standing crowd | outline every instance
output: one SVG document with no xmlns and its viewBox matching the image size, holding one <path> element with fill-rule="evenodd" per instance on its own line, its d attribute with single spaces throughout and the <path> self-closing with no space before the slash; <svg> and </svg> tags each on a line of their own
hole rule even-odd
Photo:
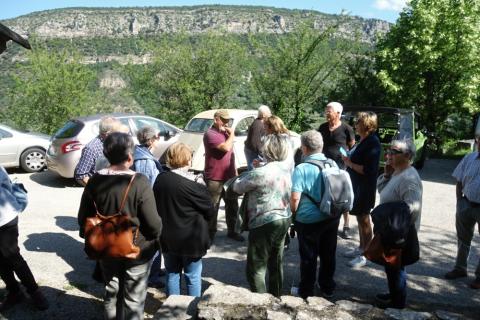
<svg viewBox="0 0 480 320">
<path fill-rule="evenodd" d="M 240 232 L 248 230 L 246 277 L 252 292 L 269 293 L 278 297 L 283 293 L 283 257 L 286 240 L 295 233 L 298 237 L 300 279 L 297 287 L 292 287 L 291 294 L 305 298 L 315 295 L 331 298 L 335 290 L 336 253 L 338 228 L 343 217 L 340 237 L 352 238 L 349 216 L 356 216 L 360 240 L 357 248 L 345 254 L 353 259 L 348 264 L 355 268 L 364 267 L 374 251 L 373 245 L 381 234 L 383 240 L 381 251 L 389 292 L 377 294 L 376 299 L 381 307 L 405 308 L 407 293 L 407 275 L 405 267 L 419 259 L 405 259 L 405 252 L 418 250 L 417 233 L 420 227 L 422 203 L 422 182 L 412 163 L 416 151 L 412 140 L 393 140 L 385 153 L 384 171 L 379 175 L 379 165 L 382 149 L 377 133 L 377 115 L 372 112 L 361 112 L 356 116 L 354 129 L 341 121 L 342 105 L 332 101 L 325 108 L 326 121 L 319 129 L 302 132 L 300 152 L 296 158 L 291 135 L 280 118 L 272 114 L 267 106 L 260 106 L 257 119 L 250 126 L 245 146 L 248 170 L 238 175 L 233 148 L 235 136 L 228 111 L 221 109 L 214 114 L 212 126 L 204 133 L 205 167 L 203 174 L 191 173 L 192 150 L 183 143 L 172 143 L 165 156 L 166 164 L 162 165 L 150 152 L 158 137 L 152 128 L 143 128 L 136 134 L 140 145 L 135 145 L 133 139 L 115 118 L 102 118 L 99 127 L 99 135 L 85 146 L 74 176 L 84 188 L 78 212 L 80 235 L 86 242 L 87 254 L 97 261 L 95 277 L 104 284 L 104 319 L 142 319 L 148 285 L 166 288 L 167 295 L 181 295 L 181 281 L 184 276 L 188 295 L 200 297 L 202 290 L 202 258 L 215 240 L 220 200 L 224 200 L 228 239 L 241 242 L 246 241 Z M 23 300 L 24 295 L 14 275 L 18 277 L 38 309 L 45 310 L 48 305 L 18 247 L 18 214 L 21 210 L 7 173 L 0 167 L 0 275 L 7 287 L 7 296 L 0 306 L 2 312 Z M 456 222 L 458 241 L 458 254 L 455 268 L 444 276 L 449 280 L 467 276 L 467 259 L 476 224 L 480 223 L 480 157 L 477 151 L 464 158 L 452 174 L 457 180 L 457 207 Z M 334 171 L 348 173 L 353 199 L 350 209 L 336 215 L 319 205 L 331 187 L 324 178 L 325 164 Z M 131 238 L 127 254 L 124 247 L 97 248 L 109 236 L 107 224 L 113 226 Z M 408 220 L 399 231 L 394 247 L 387 244 L 385 231 L 398 226 L 402 217 Z M 471 288 L 480 289 L 480 262 Z M 377 190 L 379 194 L 379 206 L 375 207 Z M 384 206 L 394 207 L 389 214 Z M 476 143 L 480 148 L 480 137 L 476 137 Z M 371 215 L 374 221 L 381 221 L 372 226 Z M 164 273 L 165 284 L 159 279 Z M 166 270 L 161 270 L 162 260 Z M 407 213 L 407 219 L 399 213 Z"/>
</svg>

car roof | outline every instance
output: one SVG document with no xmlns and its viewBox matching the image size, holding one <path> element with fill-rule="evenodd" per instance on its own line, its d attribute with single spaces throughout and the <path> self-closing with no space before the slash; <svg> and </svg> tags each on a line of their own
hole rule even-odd
<svg viewBox="0 0 480 320">
<path fill-rule="evenodd" d="M 345 106 L 343 110 L 344 112 L 347 111 L 358 111 L 356 112 L 363 111 L 371 111 L 381 113 L 411 113 L 413 112 L 418 113 L 414 111 L 416 110 L 411 109 L 397 108 L 393 107 L 375 106 Z"/>
<path fill-rule="evenodd" d="M 84 122 L 99 120 L 104 117 L 129 117 L 133 116 L 152 117 L 147 115 L 142 114 L 124 113 L 108 113 L 106 114 L 98 114 L 86 116 L 77 117 L 70 120 L 74 120 Z"/>
<path fill-rule="evenodd" d="M 250 109 L 251 110 L 237 109 L 224 109 L 222 110 L 227 110 L 230 116 L 230 118 L 236 118 L 245 116 L 254 115 L 256 116 L 258 114 L 258 110 L 254 110 Z M 209 110 L 201 112 L 194 116 L 193 118 L 203 118 L 212 119 L 215 113 L 215 112 L 220 109 L 211 109 L 213 110 Z"/>
</svg>

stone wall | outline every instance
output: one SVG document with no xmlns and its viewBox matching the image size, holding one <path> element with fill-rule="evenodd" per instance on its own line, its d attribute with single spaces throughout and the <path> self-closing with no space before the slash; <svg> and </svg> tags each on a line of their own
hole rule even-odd
<svg viewBox="0 0 480 320">
<path fill-rule="evenodd" d="M 269 294 L 263 294 L 253 293 L 244 288 L 218 284 L 211 286 L 206 290 L 201 298 L 197 298 L 185 296 L 170 296 L 156 314 L 154 319 L 168 319 L 185 320 L 189 319 L 210 320 L 238 320 L 242 319 L 257 320 L 305 320 L 336 319 L 345 320 L 368 319 L 382 319 L 415 320 L 440 319 L 447 320 L 462 319 L 462 316 L 441 311 L 433 313 L 408 310 L 387 309 L 383 310 L 367 304 L 362 304 L 345 300 L 341 300 L 334 303 L 320 297 L 310 297 L 306 300 L 292 296 L 284 296 L 277 298 Z"/>
</svg>

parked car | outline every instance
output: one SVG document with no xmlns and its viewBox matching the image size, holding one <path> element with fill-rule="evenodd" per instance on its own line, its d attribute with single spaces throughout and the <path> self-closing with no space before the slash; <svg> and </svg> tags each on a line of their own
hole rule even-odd
<svg viewBox="0 0 480 320">
<path fill-rule="evenodd" d="M 158 160 L 167 148 L 178 139 L 179 134 L 182 130 L 164 121 L 149 116 L 133 114 L 118 114 L 102 114 L 76 118 L 70 120 L 52 136 L 50 145 L 47 152 L 47 168 L 65 178 L 72 178 L 74 175 L 74 170 L 81 156 L 81 151 L 86 144 L 98 135 L 98 127 L 100 119 L 105 116 L 112 116 L 117 118 L 130 129 L 130 133 L 133 137 L 135 142 L 138 143 L 136 136 L 139 129 L 145 126 L 150 126 L 157 130 L 160 138 L 155 145 L 152 152 Z"/>
<path fill-rule="evenodd" d="M 387 107 L 361 106 L 345 106 L 342 116 L 342 119 L 353 126 L 355 116 L 358 112 L 367 111 L 371 111 L 376 113 L 378 118 L 378 126 L 377 133 L 382 144 L 382 151 L 380 165 L 383 169 L 385 159 L 384 152 L 390 145 L 392 139 L 409 139 L 413 140 L 416 150 L 416 155 L 413 160 L 413 164 L 415 168 L 419 169 L 423 168 L 427 153 L 428 143 L 427 135 L 419 114 L 413 110 L 397 108 Z"/>
<path fill-rule="evenodd" d="M 178 140 L 190 146 L 194 153 L 192 160 L 192 170 L 199 172 L 204 171 L 205 157 L 205 152 L 203 142 L 203 134 L 213 125 L 213 119 L 214 113 L 218 110 L 208 110 L 195 115 L 188 123 L 181 134 Z M 231 118 L 229 125 L 234 131 L 235 136 L 233 149 L 235 154 L 236 167 L 240 171 L 247 169 L 247 164 L 244 152 L 244 143 L 247 137 L 249 127 L 257 117 L 259 111 L 253 110 L 227 109 Z M 290 132 L 295 150 L 300 146 L 300 136 L 294 132 Z"/>
<path fill-rule="evenodd" d="M 50 142 L 49 136 L 38 133 L 33 133 L 17 130 L 5 125 L 0 125 L 0 164 L 6 168 L 15 167 L 19 167 L 28 172 L 37 172 L 43 170 L 46 166 L 45 154 Z"/>
</svg>

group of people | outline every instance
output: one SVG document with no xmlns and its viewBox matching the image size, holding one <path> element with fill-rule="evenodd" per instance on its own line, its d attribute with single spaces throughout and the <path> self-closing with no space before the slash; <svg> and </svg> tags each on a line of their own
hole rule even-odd
<svg viewBox="0 0 480 320">
<path fill-rule="evenodd" d="M 76 180 L 85 187 L 78 212 L 80 234 L 83 238 L 86 220 L 98 213 L 108 215 L 121 210 L 129 215 L 136 234 L 135 243 L 141 250 L 137 259 L 100 258 L 97 277 L 105 284 L 104 305 L 104 319 L 142 319 L 149 275 L 159 276 L 162 255 L 164 260 L 167 295 L 181 294 L 181 276 L 184 275 L 188 295 L 200 296 L 202 289 L 202 259 L 215 239 L 220 201 L 224 199 L 228 238 L 237 241 L 245 241 L 239 230 L 249 230 L 246 275 L 251 291 L 279 296 L 283 293 L 283 252 L 290 227 L 298 236 L 300 263 L 300 280 L 297 287 L 292 288 L 292 293 L 305 299 L 318 293 L 327 298 L 332 297 L 336 285 L 335 279 L 337 236 L 340 219 L 320 210 L 318 205 L 324 192 L 320 168 L 307 161 L 312 160 L 326 161 L 328 157 L 349 173 L 353 187 L 354 199 L 352 211 L 343 213 L 344 224 L 340 233 L 341 237 L 351 237 L 348 215 L 356 215 L 359 231 L 360 245 L 347 254 L 353 258 L 348 265 L 362 268 L 367 262 L 364 253 L 373 238 L 370 211 L 375 207 L 376 191 L 380 194 L 379 204 L 401 201 L 408 204 L 413 228 L 419 232 L 422 203 L 422 182 L 412 163 L 416 149 L 410 140 L 394 140 L 385 154 L 386 160 L 383 173 L 378 175 L 381 147 L 377 134 L 377 115 L 371 112 L 361 112 L 356 117 L 355 130 L 341 121 L 342 105 L 332 101 L 325 108 L 326 122 L 317 130 L 308 130 L 301 135 L 300 160 L 295 161 L 292 139 L 282 120 L 271 113 L 267 106 L 260 106 L 257 118 L 250 127 L 244 148 L 249 170 L 238 175 L 233 150 L 234 132 L 231 127 L 228 110 L 219 110 L 214 114 L 212 126 L 204 133 L 205 167 L 203 175 L 195 175 L 190 170 L 193 151 L 183 143 L 173 143 L 165 154 L 166 165 L 161 165 L 150 152 L 158 138 L 155 130 L 146 126 L 137 133 L 139 144 L 135 145 L 132 137 L 116 118 L 103 118 L 99 125 L 99 135 L 85 147 L 75 173 Z M 18 235 L 17 216 L 8 176 L 2 167 L 0 174 L 0 276 L 7 286 L 8 294 L 0 309 L 4 310 L 21 301 L 24 297 L 14 273 L 18 276 L 39 309 L 48 308 L 48 303 L 38 287 L 28 266 L 20 254 L 17 242 Z M 457 216 L 458 254 L 456 267 L 444 277 L 451 279 L 467 276 L 466 264 L 475 225 L 480 220 L 479 155 L 475 152 L 463 159 L 453 174 L 457 181 Z M 406 272 L 404 266 L 390 267 L 385 267 L 389 292 L 375 297 L 384 306 L 404 308 L 406 304 Z M 480 270 L 478 266 L 472 288 L 480 288 Z M 480 137 L 475 141 L 480 148 Z M 239 195 L 243 198 L 239 207 Z"/>
</svg>

